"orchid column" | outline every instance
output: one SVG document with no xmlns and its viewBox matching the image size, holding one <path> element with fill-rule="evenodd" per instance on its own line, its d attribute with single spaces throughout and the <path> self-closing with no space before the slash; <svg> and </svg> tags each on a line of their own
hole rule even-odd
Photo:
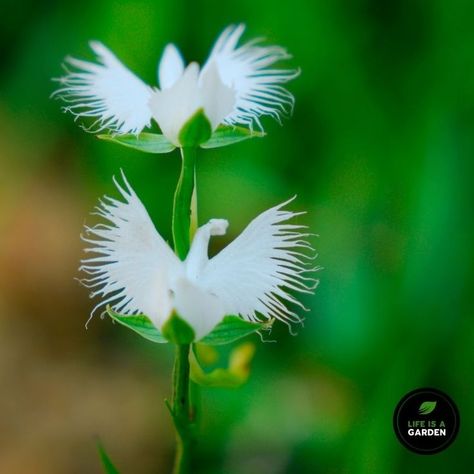
<svg viewBox="0 0 474 474">
<path fill-rule="evenodd" d="M 248 362 L 253 354 L 253 345 L 245 344 L 236 347 L 228 367 L 209 372 L 200 365 L 194 349 L 195 342 L 205 345 L 227 344 L 255 332 L 269 329 L 276 318 L 289 325 L 302 321 L 295 309 L 306 309 L 294 296 L 295 292 L 312 293 L 318 282 L 308 274 L 317 270 L 309 265 L 313 252 L 303 226 L 286 222 L 300 214 L 282 209 L 290 200 L 269 209 L 257 216 L 237 238 L 213 258 L 208 258 L 208 244 L 212 236 L 225 234 L 229 223 L 224 219 L 213 219 L 197 229 L 197 200 L 195 192 L 195 166 L 198 150 L 225 146 L 246 139 L 263 136 L 260 116 L 269 115 L 278 120 L 293 107 L 293 96 L 281 85 L 297 75 L 298 71 L 270 69 L 275 62 L 290 58 L 285 50 L 276 46 L 261 46 L 257 40 L 238 47 L 244 26 L 229 26 L 218 38 L 205 65 L 201 69 L 197 63 L 186 65 L 175 45 L 167 45 L 160 61 L 158 73 L 160 88 L 148 86 L 132 73 L 102 43 L 90 42 L 101 64 L 70 58 L 66 60 L 74 69 L 58 80 L 62 86 L 54 93 L 68 104 L 63 108 L 77 117 L 94 117 L 89 130 L 108 133 L 97 135 L 102 139 L 149 153 L 168 153 L 179 147 L 182 167 L 175 194 L 172 225 L 174 252 L 157 232 L 145 208 L 123 173 L 120 180 L 114 180 L 121 198 L 103 198 L 98 207 L 98 213 L 104 221 L 86 229 L 84 239 L 90 246 L 85 250 L 95 255 L 82 261 L 81 269 L 87 276 L 82 281 L 100 300 L 93 312 L 102 307 L 111 318 L 154 343 L 172 342 L 177 346 L 173 376 L 173 404 L 167 403 L 176 428 L 178 444 L 174 473 L 191 473 L 194 416 L 189 400 L 189 381 L 210 386 L 238 386 L 248 377 Z M 163 134 L 142 132 L 154 119 Z M 107 472 L 116 472 L 105 453 L 100 450 Z"/>
</svg>

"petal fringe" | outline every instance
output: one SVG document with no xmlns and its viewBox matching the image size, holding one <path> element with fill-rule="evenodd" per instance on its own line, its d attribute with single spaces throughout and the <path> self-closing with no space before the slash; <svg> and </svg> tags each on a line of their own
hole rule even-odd
<svg viewBox="0 0 474 474">
<path fill-rule="evenodd" d="M 82 239 L 90 245 L 85 251 L 96 256 L 83 259 L 80 269 L 88 276 L 80 281 L 85 286 L 91 290 L 91 297 L 99 297 L 103 300 L 97 304 L 92 313 L 100 307 L 110 304 L 115 311 L 128 315 L 140 313 L 147 314 L 159 328 L 171 313 L 172 305 L 169 290 L 169 280 L 181 269 L 181 263 L 156 230 L 145 208 L 122 173 L 123 186 L 114 177 L 114 182 L 124 201 L 115 200 L 107 197 L 100 201 L 96 214 L 103 218 L 105 222 L 92 227 L 86 226 Z"/>
<path fill-rule="evenodd" d="M 91 117 L 97 119 L 85 130 L 93 132 L 98 132 L 106 130 L 116 134 L 132 133 L 137 134 L 150 125 L 151 113 L 149 102 L 152 93 L 152 89 L 125 67 L 109 49 L 99 42 L 90 42 L 90 46 L 97 56 L 99 64 L 89 62 L 70 57 L 66 58 L 66 62 L 75 69 L 71 71 L 65 64 L 66 75 L 55 80 L 61 84 L 60 88 L 53 93 L 53 97 L 61 98 L 67 105 L 62 110 L 72 113 L 76 120 L 83 117 Z"/>
<path fill-rule="evenodd" d="M 236 102 L 233 111 L 225 117 L 224 122 L 230 125 L 242 124 L 252 129 L 255 123 L 259 129 L 263 129 L 260 120 L 260 116 L 269 115 L 279 122 L 282 116 L 290 114 L 294 105 L 294 96 L 280 84 L 290 81 L 299 75 L 299 70 L 271 69 L 270 66 L 279 61 L 290 59 L 291 57 L 284 48 L 277 46 L 260 46 L 261 39 L 256 39 L 238 47 L 238 42 L 245 29 L 243 24 L 229 26 L 221 33 L 214 46 L 203 70 L 216 63 L 222 79 L 224 83 L 236 91 Z"/>
<path fill-rule="evenodd" d="M 209 260 L 199 276 L 199 284 L 217 296 L 224 305 L 226 314 L 238 314 L 249 321 L 276 318 L 288 324 L 302 322 L 302 318 L 295 312 L 289 308 L 289 304 L 307 310 L 291 293 L 295 292 L 312 294 L 319 281 L 312 276 L 319 268 L 310 264 L 314 258 L 314 251 L 309 242 L 304 239 L 311 234 L 299 232 L 302 226 L 285 224 L 285 222 L 301 214 L 281 209 L 295 198 L 293 198 L 264 212 L 254 219 L 240 235 L 219 253 Z"/>
</svg>

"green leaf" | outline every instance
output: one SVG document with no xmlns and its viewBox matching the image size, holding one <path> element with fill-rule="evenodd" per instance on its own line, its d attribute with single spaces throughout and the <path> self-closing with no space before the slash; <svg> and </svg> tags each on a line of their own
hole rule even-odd
<svg viewBox="0 0 474 474">
<path fill-rule="evenodd" d="M 168 343 L 167 339 L 164 337 L 147 316 L 143 315 L 136 315 L 130 316 L 126 315 L 122 315 L 113 311 L 110 307 L 107 307 L 106 312 L 113 320 L 133 331 L 148 340 L 157 343 Z"/>
<path fill-rule="evenodd" d="M 253 131 L 244 127 L 232 126 L 219 126 L 212 134 L 209 140 L 201 144 L 202 148 L 208 149 L 221 147 L 229 145 L 253 138 L 259 138 L 265 136 L 264 132 Z"/>
<path fill-rule="evenodd" d="M 97 442 L 97 447 L 99 454 L 104 470 L 105 474 L 119 474 L 119 472 L 110 459 L 101 443 Z"/>
<path fill-rule="evenodd" d="M 231 353 L 229 360 L 229 364 L 227 368 L 219 368 L 215 369 L 210 372 L 205 372 L 200 365 L 193 351 L 190 354 L 190 376 L 193 382 L 203 386 L 214 387 L 235 388 L 240 386 L 247 381 L 250 373 L 250 363 L 255 353 L 255 345 L 249 342 L 236 346 Z"/>
<path fill-rule="evenodd" d="M 182 147 L 196 147 L 205 142 L 211 137 L 212 129 L 211 125 L 202 108 L 201 108 L 184 124 L 179 133 L 178 140 Z"/>
<path fill-rule="evenodd" d="M 104 134 L 98 135 L 98 139 L 109 141 L 115 143 L 147 153 L 159 154 L 168 153 L 172 151 L 176 148 L 164 135 L 151 133 L 141 133 L 137 135 L 132 134 L 116 135 L 117 136 Z"/>
<path fill-rule="evenodd" d="M 437 403 L 436 401 L 424 401 L 420 406 L 418 410 L 418 413 L 422 415 L 427 415 L 431 413 L 435 410 Z"/>
<path fill-rule="evenodd" d="M 175 313 L 173 313 L 169 319 L 165 323 L 162 328 L 163 335 L 167 340 L 176 344 L 188 344 L 194 341 L 195 337 L 194 330 L 190 327 L 188 323 L 186 322 Z"/>
<path fill-rule="evenodd" d="M 201 340 L 198 342 L 209 345 L 218 345 L 227 344 L 253 333 L 257 331 L 270 329 L 273 323 L 273 320 L 257 323 L 246 321 L 237 316 L 231 315 L 223 317 L 225 318 L 214 328 L 212 332 L 207 335 Z"/>
</svg>

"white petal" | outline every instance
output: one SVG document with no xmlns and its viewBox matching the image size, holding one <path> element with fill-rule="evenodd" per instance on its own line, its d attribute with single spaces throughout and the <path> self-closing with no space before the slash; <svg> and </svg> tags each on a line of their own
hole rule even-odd
<svg viewBox="0 0 474 474">
<path fill-rule="evenodd" d="M 125 185 L 124 189 L 114 180 L 124 200 L 120 201 L 105 197 L 97 208 L 97 214 L 107 221 L 90 228 L 86 226 L 86 236 L 82 238 L 92 246 L 85 251 L 95 253 L 94 257 L 83 260 L 81 268 L 89 277 L 82 280 L 85 286 L 93 289 L 91 296 L 98 296 L 103 299 L 96 307 L 110 304 L 114 310 L 123 314 L 130 314 L 142 313 L 150 317 L 156 326 L 160 327 L 172 311 L 172 304 L 170 288 L 170 281 L 176 279 L 184 270 L 184 266 L 156 230 L 145 208 L 122 174 Z"/>
<path fill-rule="evenodd" d="M 222 320 L 225 315 L 224 309 L 219 299 L 210 292 L 202 289 L 185 278 L 179 278 L 174 285 L 174 305 L 179 316 L 183 318 L 195 331 L 196 340 L 200 339 L 210 332 Z"/>
<path fill-rule="evenodd" d="M 239 314 L 244 318 L 251 321 L 258 320 L 260 316 L 267 318 L 277 318 L 288 323 L 300 321 L 300 317 L 292 310 L 288 309 L 288 303 L 303 307 L 287 290 L 311 293 L 318 281 L 306 275 L 316 270 L 307 266 L 311 257 L 303 251 L 312 251 L 310 244 L 303 239 L 309 234 L 300 232 L 301 226 L 287 224 L 283 223 L 299 214 L 282 210 L 287 201 L 264 212 L 254 219 L 239 236 L 206 264 L 198 276 L 199 285 L 216 295 L 224 307 L 225 314 Z"/>
<path fill-rule="evenodd" d="M 120 62 L 112 52 L 99 42 L 91 42 L 90 45 L 102 64 L 97 64 L 69 57 L 66 61 L 78 71 L 67 71 L 67 75 L 57 80 L 63 85 L 54 94 L 68 103 L 64 110 L 72 113 L 77 117 L 93 117 L 97 119 L 89 129 L 96 131 L 109 130 L 115 133 L 139 133 L 142 129 L 150 124 L 151 112 L 148 103 L 151 95 L 152 89 L 136 76 Z"/>
<path fill-rule="evenodd" d="M 160 89 L 166 89 L 172 87 L 179 79 L 182 75 L 185 67 L 183 59 L 177 47 L 173 44 L 168 44 L 165 48 L 159 64 L 158 76 Z"/>
<path fill-rule="evenodd" d="M 292 79 L 298 75 L 300 71 L 290 70 L 269 69 L 271 65 L 278 61 L 287 59 L 291 57 L 284 49 L 278 46 L 259 46 L 257 41 L 249 42 L 239 47 L 236 46 L 245 28 L 242 24 L 236 26 L 232 25 L 225 29 L 218 38 L 203 71 L 212 64 L 216 64 L 223 82 L 236 90 L 236 101 L 233 111 L 225 117 L 225 122 L 229 124 L 242 124 L 252 127 L 254 122 L 261 128 L 259 117 L 269 115 L 280 121 L 281 114 L 286 114 L 292 109 L 294 102 L 293 95 L 280 85 Z"/>
<path fill-rule="evenodd" d="M 232 87 L 225 84 L 222 80 L 216 63 L 213 62 L 203 71 L 200 77 L 200 82 L 202 98 L 205 114 L 209 118 L 213 130 L 234 110 L 236 99 L 236 94 Z"/>
<path fill-rule="evenodd" d="M 198 278 L 208 261 L 208 245 L 211 236 L 224 236 L 228 226 L 228 221 L 223 219 L 211 219 L 208 223 L 201 227 L 197 230 L 193 239 L 191 247 L 185 261 L 186 273 L 187 277 L 192 281 L 198 282 Z"/>
<path fill-rule="evenodd" d="M 199 73 L 199 67 L 197 63 L 192 63 L 188 65 L 180 79 L 171 87 L 167 89 L 154 91 L 150 100 L 150 106 L 152 111 L 153 117 L 157 122 L 165 136 L 175 145 L 180 146 L 178 136 L 183 126 L 202 105 L 201 97 L 199 91 L 198 81 Z"/>
</svg>

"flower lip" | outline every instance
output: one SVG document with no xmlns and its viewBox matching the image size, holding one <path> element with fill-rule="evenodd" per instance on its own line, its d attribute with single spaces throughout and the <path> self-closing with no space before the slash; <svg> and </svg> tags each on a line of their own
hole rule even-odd
<svg viewBox="0 0 474 474">
<path fill-rule="evenodd" d="M 137 133 L 150 126 L 151 115 L 148 104 L 152 89 L 125 67 L 109 49 L 99 42 L 91 40 L 90 45 L 98 58 L 99 64 L 92 63 L 70 57 L 66 57 L 66 62 L 63 66 L 67 74 L 55 80 L 60 83 L 60 88 L 53 92 L 52 96 L 62 99 L 66 104 L 63 111 L 72 113 L 76 119 L 82 117 L 91 117 L 96 119 L 86 130 L 93 132 L 100 132 L 106 130 L 116 134 Z M 74 69 L 69 71 L 69 65 Z"/>
</svg>

